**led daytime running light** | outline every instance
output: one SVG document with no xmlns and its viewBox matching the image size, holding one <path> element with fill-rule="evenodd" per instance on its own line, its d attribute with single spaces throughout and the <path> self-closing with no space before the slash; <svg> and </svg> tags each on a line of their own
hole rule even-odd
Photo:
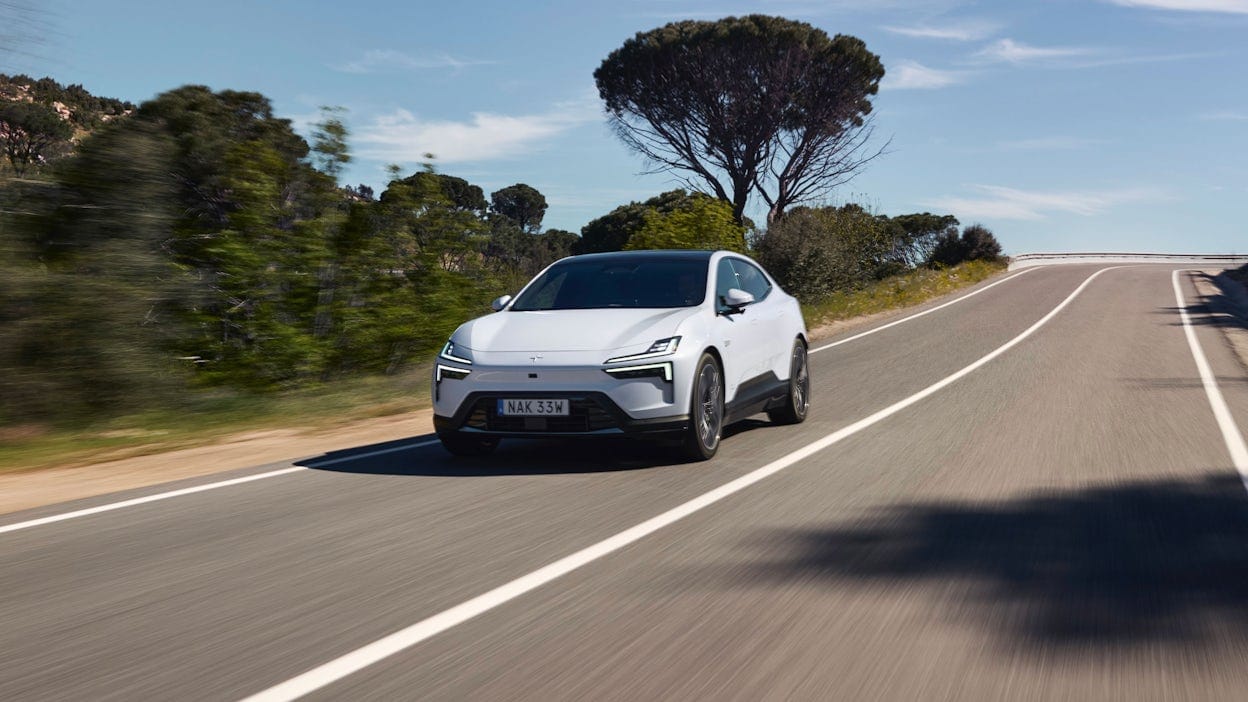
<svg viewBox="0 0 1248 702">
<path fill-rule="evenodd" d="M 644 377 L 658 374 L 652 373 L 640 374 L 644 371 L 661 371 L 663 380 L 671 382 L 673 378 L 672 365 L 670 362 L 635 366 L 629 366 L 605 369 L 603 371 L 613 376 L 618 375 L 630 375 L 641 374 L 636 377 Z"/>
<path fill-rule="evenodd" d="M 646 351 L 642 353 L 606 359 L 605 363 L 612 363 L 641 360 L 666 356 L 675 353 L 678 347 L 681 337 L 677 336 L 655 341 Z"/>
<path fill-rule="evenodd" d="M 473 365 L 471 360 L 454 355 L 455 348 L 453 341 L 448 341 L 444 347 L 440 354 L 441 357 L 451 361 L 468 365 Z"/>
<path fill-rule="evenodd" d="M 445 374 L 446 378 L 459 380 L 467 377 L 472 372 L 467 369 L 458 368 L 437 364 L 435 372 L 435 382 L 441 383 Z"/>
</svg>

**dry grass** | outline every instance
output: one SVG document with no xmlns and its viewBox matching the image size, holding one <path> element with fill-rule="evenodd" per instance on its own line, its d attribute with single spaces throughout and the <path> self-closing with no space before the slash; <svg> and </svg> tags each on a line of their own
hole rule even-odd
<svg viewBox="0 0 1248 702">
<path fill-rule="evenodd" d="M 948 269 L 936 270 L 922 268 L 882 280 L 862 289 L 837 293 L 817 302 L 804 305 L 803 310 L 808 328 L 812 329 L 835 322 L 913 306 L 984 280 L 1004 270 L 1007 264 L 981 261 L 971 261 Z"/>
</svg>

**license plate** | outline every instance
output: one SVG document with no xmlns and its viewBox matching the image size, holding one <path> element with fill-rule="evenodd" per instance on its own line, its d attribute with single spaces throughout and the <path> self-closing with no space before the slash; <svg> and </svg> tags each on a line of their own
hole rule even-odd
<svg viewBox="0 0 1248 702">
<path fill-rule="evenodd" d="M 568 400 L 564 399 L 499 399 L 497 406 L 497 413 L 501 416 L 530 416 L 534 417 L 549 416 L 569 416 Z"/>
</svg>

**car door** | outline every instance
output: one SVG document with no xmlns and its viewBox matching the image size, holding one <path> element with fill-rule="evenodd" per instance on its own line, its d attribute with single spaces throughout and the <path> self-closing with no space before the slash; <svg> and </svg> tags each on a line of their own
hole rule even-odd
<svg viewBox="0 0 1248 702">
<path fill-rule="evenodd" d="M 764 272 L 754 264 L 742 258 L 731 258 L 731 262 L 737 279 L 737 287 L 754 296 L 755 302 L 747 307 L 743 316 L 749 319 L 746 327 L 748 338 L 743 341 L 747 346 L 750 359 L 750 373 L 744 380 L 749 380 L 772 371 L 780 378 L 786 377 L 789 351 L 792 341 L 787 336 L 784 322 L 785 308 L 779 297 L 771 294 L 775 287 Z"/>
<path fill-rule="evenodd" d="M 727 314 L 728 308 L 723 302 L 727 291 L 734 288 L 742 289 L 731 258 L 726 257 L 719 260 L 715 273 L 715 301 L 716 317 L 713 325 L 714 337 L 722 356 L 725 392 L 725 401 L 729 402 L 734 398 L 741 383 L 755 375 L 758 358 L 752 354 L 752 340 L 756 333 L 750 329 L 749 314 Z"/>
</svg>

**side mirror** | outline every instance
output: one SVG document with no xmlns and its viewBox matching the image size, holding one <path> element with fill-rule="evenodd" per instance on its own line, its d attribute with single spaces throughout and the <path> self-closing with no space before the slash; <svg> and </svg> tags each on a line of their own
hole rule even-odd
<svg viewBox="0 0 1248 702">
<path fill-rule="evenodd" d="M 723 303 L 728 309 L 724 314 L 740 314 L 744 312 L 744 307 L 755 302 L 754 296 L 750 293 L 736 288 L 731 288 L 721 298 Z"/>
<path fill-rule="evenodd" d="M 495 311 L 500 311 L 505 308 L 512 298 L 510 295 L 504 295 L 494 299 L 491 303 L 491 308 Z"/>
</svg>

